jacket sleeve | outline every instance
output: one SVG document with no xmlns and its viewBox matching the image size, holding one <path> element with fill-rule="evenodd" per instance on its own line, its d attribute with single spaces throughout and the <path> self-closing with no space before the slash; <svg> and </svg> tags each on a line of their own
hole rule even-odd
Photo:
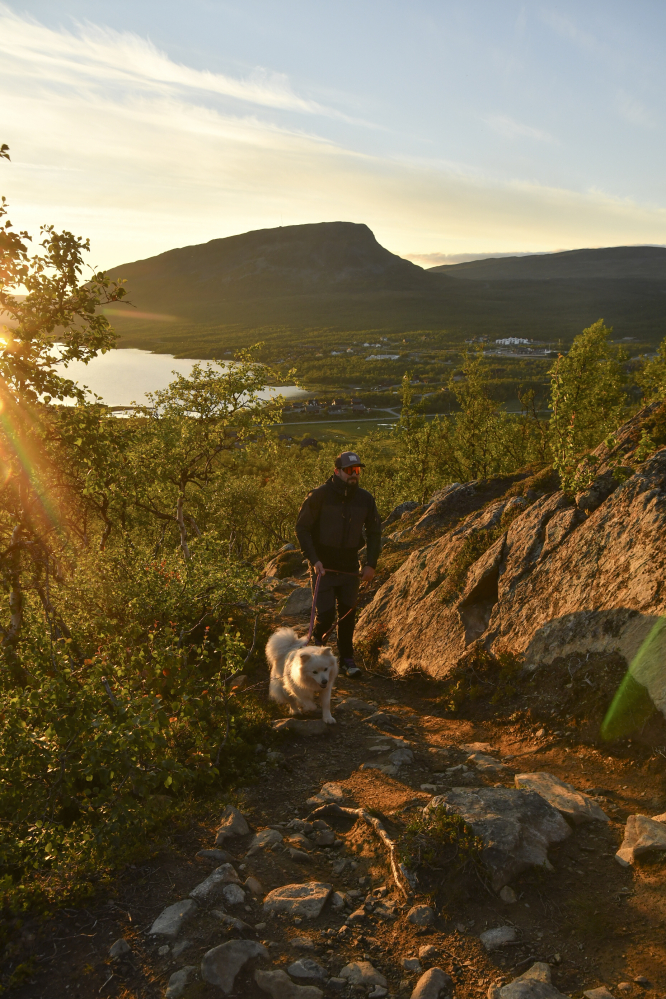
<svg viewBox="0 0 666 999">
<path fill-rule="evenodd" d="M 320 515 L 321 505 L 320 499 L 313 490 L 306 498 L 299 512 L 296 523 L 296 533 L 301 550 L 306 559 L 313 565 L 319 560 L 313 541 L 312 530 Z"/>
<path fill-rule="evenodd" d="M 381 549 L 381 519 L 374 498 L 372 499 L 365 522 L 366 541 L 367 543 L 365 564 L 376 570 L 377 563 Z"/>
</svg>

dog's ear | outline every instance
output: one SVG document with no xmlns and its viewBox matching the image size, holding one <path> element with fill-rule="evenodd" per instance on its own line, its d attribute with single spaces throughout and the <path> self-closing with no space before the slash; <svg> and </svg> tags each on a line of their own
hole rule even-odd
<svg viewBox="0 0 666 999">
<path fill-rule="evenodd" d="M 322 648 L 322 653 L 332 653 L 332 647 L 328 646 Z"/>
<path fill-rule="evenodd" d="M 301 662 L 306 663 L 310 660 L 311 656 L 309 653 L 301 653 L 300 658 Z"/>
</svg>

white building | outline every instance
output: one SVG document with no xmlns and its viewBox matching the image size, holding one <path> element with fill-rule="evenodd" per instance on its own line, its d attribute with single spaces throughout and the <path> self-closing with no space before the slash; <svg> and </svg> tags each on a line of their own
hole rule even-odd
<svg viewBox="0 0 666 999">
<path fill-rule="evenodd" d="M 528 345 L 531 341 L 527 339 L 514 337 L 507 337 L 509 338 L 497 339 L 495 342 L 496 344 L 509 346 L 510 345 Z"/>
</svg>

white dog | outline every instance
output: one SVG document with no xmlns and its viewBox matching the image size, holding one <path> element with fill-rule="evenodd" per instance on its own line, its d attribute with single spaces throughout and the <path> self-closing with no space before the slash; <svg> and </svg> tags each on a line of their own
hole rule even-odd
<svg viewBox="0 0 666 999">
<path fill-rule="evenodd" d="M 307 646 L 307 638 L 299 638 L 291 627 L 282 627 L 271 636 L 266 647 L 266 655 L 271 667 L 269 694 L 274 701 L 288 705 L 292 715 L 305 711 L 317 711 L 316 695 L 321 694 L 322 719 L 327 724 L 336 724 L 330 710 L 332 690 L 338 673 L 338 663 L 330 647 Z"/>
</svg>

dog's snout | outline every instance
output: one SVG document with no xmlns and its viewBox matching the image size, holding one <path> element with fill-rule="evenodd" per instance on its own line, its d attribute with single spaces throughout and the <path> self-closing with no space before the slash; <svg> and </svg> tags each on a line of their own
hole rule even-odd
<svg viewBox="0 0 666 999">
<path fill-rule="evenodd" d="M 327 686 L 328 682 L 328 680 L 326 679 L 322 679 L 320 682 L 321 687 L 324 688 Z"/>
</svg>

